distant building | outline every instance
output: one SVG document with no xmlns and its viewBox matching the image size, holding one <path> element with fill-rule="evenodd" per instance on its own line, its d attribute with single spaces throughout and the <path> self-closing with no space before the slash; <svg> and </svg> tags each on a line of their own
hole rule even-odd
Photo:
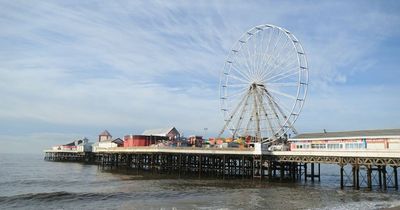
<svg viewBox="0 0 400 210">
<path fill-rule="evenodd" d="M 124 147 L 148 146 L 149 146 L 153 144 L 157 144 L 163 142 L 175 142 L 180 139 L 180 134 L 176 128 L 172 127 L 173 128 L 158 129 L 154 129 L 146 130 L 141 134 L 143 135 L 128 135 L 124 136 Z"/>
<path fill-rule="evenodd" d="M 124 136 L 124 141 L 123 146 L 126 147 L 130 147 L 145 146 L 149 146 L 158 142 L 158 140 L 157 136 L 139 135 L 128 135 Z"/>
<path fill-rule="evenodd" d="M 99 134 L 99 142 L 104 141 L 108 141 L 112 140 L 112 135 L 106 130 L 103 131 L 103 132 Z"/>
<path fill-rule="evenodd" d="M 193 146 L 193 145 L 197 147 L 202 147 L 203 142 L 203 138 L 202 136 L 192 135 L 188 137 L 188 142 L 187 142 L 189 146 Z"/>
<path fill-rule="evenodd" d="M 67 144 L 55 146 L 51 148 L 54 150 L 63 151 L 74 151 L 83 152 L 87 152 L 92 150 L 92 143 L 89 143 L 89 141 L 85 136 L 83 139 L 79 139 Z"/>
<path fill-rule="evenodd" d="M 180 138 L 180 134 L 176 128 L 174 127 L 170 128 L 156 129 L 146 130 L 145 130 L 142 135 L 148 136 L 163 137 L 165 138 L 159 138 L 162 139 L 173 140 L 177 140 Z"/>
<path fill-rule="evenodd" d="M 313 133 L 309 133 L 301 134 L 289 139 L 288 140 L 291 146 L 290 150 L 395 150 L 400 151 L 400 129 L 384 129 L 382 130 L 362 130 L 356 131 L 334 132 Z"/>
<path fill-rule="evenodd" d="M 109 148 L 122 147 L 124 143 L 124 141 L 122 139 L 118 138 L 117 139 L 111 140 L 106 140 L 94 143 L 92 146 L 92 151 L 95 152 L 99 149 L 97 148 Z"/>
</svg>

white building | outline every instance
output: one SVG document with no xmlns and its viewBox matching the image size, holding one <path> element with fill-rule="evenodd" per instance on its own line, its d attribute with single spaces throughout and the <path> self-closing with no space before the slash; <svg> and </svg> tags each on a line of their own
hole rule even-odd
<svg viewBox="0 0 400 210">
<path fill-rule="evenodd" d="M 99 140 L 99 142 L 112 140 L 112 135 L 106 130 L 103 131 L 103 132 L 99 134 L 98 142 Z"/>
<path fill-rule="evenodd" d="M 288 140 L 291 146 L 290 150 L 400 150 L 400 129 L 383 129 L 381 130 L 363 130 L 355 131 L 333 132 L 313 133 L 309 133 L 301 134 L 292 138 Z"/>
<path fill-rule="evenodd" d="M 119 138 L 112 140 L 106 140 L 94 143 L 92 146 L 92 151 L 95 152 L 96 152 L 98 148 L 112 148 L 119 147 L 123 146 L 123 140 Z"/>
<path fill-rule="evenodd" d="M 89 141 L 85 136 L 83 139 L 79 139 L 67 144 L 63 145 L 54 146 L 53 145 L 52 150 L 63 151 L 89 152 L 92 151 L 92 143 L 89 143 Z"/>
</svg>

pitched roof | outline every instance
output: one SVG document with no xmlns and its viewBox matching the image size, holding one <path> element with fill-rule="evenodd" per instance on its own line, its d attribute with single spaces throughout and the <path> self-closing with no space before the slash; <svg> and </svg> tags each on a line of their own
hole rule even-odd
<svg viewBox="0 0 400 210">
<path fill-rule="evenodd" d="M 111 141 L 118 144 L 119 143 L 123 143 L 124 142 L 121 138 L 117 138 Z"/>
<path fill-rule="evenodd" d="M 141 134 L 144 135 L 161 136 L 165 136 L 169 133 L 174 129 L 176 130 L 175 127 L 171 127 L 173 128 L 168 128 L 154 129 L 146 130 Z"/>
<path fill-rule="evenodd" d="M 111 136 L 111 134 L 106 130 L 103 131 L 103 132 L 98 135 L 100 136 Z"/>
<path fill-rule="evenodd" d="M 388 136 L 400 136 L 400 129 L 382 129 L 380 130 L 360 130 L 354 131 L 334 132 L 313 133 L 308 133 L 300 134 L 291 139 L 291 140 L 310 139 L 333 138 L 342 138 L 363 137 L 367 137 Z"/>
</svg>

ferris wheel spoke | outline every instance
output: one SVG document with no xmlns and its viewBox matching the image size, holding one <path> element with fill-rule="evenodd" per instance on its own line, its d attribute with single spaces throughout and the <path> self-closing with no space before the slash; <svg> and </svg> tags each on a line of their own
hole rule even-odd
<svg viewBox="0 0 400 210">
<path fill-rule="evenodd" d="M 233 84 L 229 84 L 225 85 L 228 87 L 237 88 L 247 88 L 248 90 L 248 83 L 231 83 Z"/>
<path fill-rule="evenodd" d="M 284 45 L 283 43 L 283 47 L 277 52 L 276 56 L 274 56 L 275 60 L 277 60 L 279 65 L 272 66 L 272 64 L 268 69 L 267 67 L 266 72 L 272 71 L 276 70 L 278 66 L 282 63 L 284 62 L 278 62 L 281 61 L 285 61 L 284 59 L 280 59 L 281 53 L 285 51 L 287 51 L 288 46 L 291 46 L 287 44 L 291 44 L 290 43 L 286 38 Z"/>
<path fill-rule="evenodd" d="M 275 67 L 275 71 L 271 71 L 266 71 L 264 75 L 263 74 L 263 79 L 267 79 L 265 78 L 276 76 L 277 74 L 274 75 L 275 72 L 276 71 L 281 70 L 287 69 L 298 68 L 295 66 L 297 63 L 297 61 L 293 61 L 289 63 L 285 62 L 282 62 L 278 65 Z"/>
<path fill-rule="evenodd" d="M 288 98 L 290 98 L 295 100 L 298 98 L 294 96 L 286 93 L 284 93 L 280 91 L 273 89 L 270 88 L 268 91 L 279 95 L 284 96 Z"/>
<path fill-rule="evenodd" d="M 295 69 L 291 69 L 287 71 L 273 76 L 266 79 L 267 83 L 273 83 L 289 77 L 294 75 L 299 74 L 299 72 L 297 68 Z"/>
<path fill-rule="evenodd" d="M 238 56 L 240 56 L 240 59 L 238 60 L 241 65 L 243 65 L 244 69 L 248 72 L 250 79 L 252 75 L 251 70 L 251 65 L 248 60 L 249 55 L 248 54 L 248 43 L 249 42 L 245 41 L 246 45 L 244 43 L 241 47 L 239 53 L 238 51 Z"/>
<path fill-rule="evenodd" d="M 232 93 L 228 95 L 226 95 L 225 99 L 235 98 L 236 96 L 240 96 L 246 94 L 247 91 L 249 91 L 245 88 L 241 89 L 239 89 Z"/>
<path fill-rule="evenodd" d="M 260 44 L 257 51 L 256 52 L 257 58 L 256 58 L 258 62 L 257 61 L 257 66 L 256 68 L 259 76 L 261 76 L 262 72 L 261 66 L 262 64 L 263 63 L 259 61 L 262 61 L 262 50 L 264 46 L 263 47 L 264 37 L 264 33 L 262 33 L 258 32 L 257 35 L 262 37 L 261 38 Z"/>
<path fill-rule="evenodd" d="M 244 83 L 247 83 L 248 85 L 249 81 L 247 81 L 244 79 L 238 77 L 230 74 L 226 74 L 227 76 L 228 77 L 229 77 L 238 81 L 240 81 Z"/>
<path fill-rule="evenodd" d="M 288 82 L 284 83 L 269 83 L 267 84 L 275 87 L 296 87 L 300 84 L 297 82 Z"/>
<path fill-rule="evenodd" d="M 241 68 L 236 66 L 237 65 L 231 65 L 232 68 L 230 69 L 232 69 L 239 74 L 248 81 L 250 81 L 250 76 L 248 74 L 241 70 Z"/>
<path fill-rule="evenodd" d="M 249 45 L 246 45 L 247 52 L 247 56 L 248 56 L 246 60 L 248 61 L 249 65 L 249 70 L 251 71 L 252 79 L 254 79 L 256 75 L 254 62 L 254 55 L 253 57 L 252 52 L 250 48 L 250 43 L 252 42 L 249 42 Z"/>
<path fill-rule="evenodd" d="M 266 45 L 266 50 L 265 48 L 264 54 L 267 54 L 270 50 L 270 45 L 273 32 L 274 31 L 269 31 L 268 35 L 269 33 L 268 41 Z M 264 55 L 262 60 L 261 58 L 262 66 L 262 70 L 263 68 L 265 74 L 266 71 L 265 70 L 268 64 L 267 59 L 264 58 Z"/>
<path fill-rule="evenodd" d="M 255 44 L 254 46 L 255 40 L 257 38 L 255 34 L 254 34 L 249 37 L 248 44 L 248 57 L 250 64 L 251 65 L 253 74 L 252 73 L 253 78 L 256 77 L 256 63 L 255 65 L 256 59 L 255 60 L 256 53 L 254 52 L 255 48 Z"/>
<path fill-rule="evenodd" d="M 278 38 L 276 38 L 274 46 L 272 50 L 269 54 L 268 59 L 267 57 L 266 63 L 269 64 L 271 60 L 272 56 L 273 57 L 277 47 L 279 40 L 280 42 L 281 37 L 279 31 L 278 32 Z"/>
<path fill-rule="evenodd" d="M 265 52 L 269 52 L 268 51 L 266 48 L 270 47 L 268 45 L 270 41 L 271 35 L 271 33 L 268 33 L 268 42 L 264 40 L 265 36 L 265 34 L 264 32 L 261 36 L 260 46 L 258 49 L 257 55 L 258 55 L 257 59 L 258 59 L 257 65 L 258 75 L 259 78 L 262 78 L 262 75 L 265 70 L 264 71 L 265 60 L 264 58 Z"/>
<path fill-rule="evenodd" d="M 249 59 L 247 58 L 251 55 L 247 55 L 246 52 L 249 50 L 246 48 L 248 48 L 246 44 L 245 46 L 241 48 L 240 55 L 242 55 L 242 58 L 239 60 L 238 60 L 241 66 L 242 65 L 244 70 L 245 69 L 247 70 L 247 74 L 248 76 L 250 81 L 251 79 L 253 74 L 252 73 L 252 67 L 250 62 L 249 64 Z M 245 47 L 247 50 L 244 50 Z"/>
<path fill-rule="evenodd" d="M 292 67 L 296 67 L 298 65 L 298 61 L 296 57 L 295 58 L 293 54 L 289 54 L 287 55 L 283 58 L 282 58 L 280 63 L 275 67 L 281 69 L 286 69 Z"/>
<path fill-rule="evenodd" d="M 274 65 L 272 69 L 272 65 L 268 67 L 270 67 L 270 68 L 266 70 L 264 75 L 274 73 L 273 69 L 274 70 L 278 70 L 280 68 L 285 67 L 289 60 L 291 62 L 298 60 L 296 59 L 290 59 L 290 57 L 294 55 L 292 51 L 291 53 L 291 45 L 287 43 L 290 43 L 291 42 L 286 39 L 285 45 L 286 46 L 282 48 L 279 53 L 276 57 L 278 62 L 277 63 L 279 64 Z M 280 53 L 283 51 L 283 54 Z M 285 51 L 287 52 L 284 52 Z"/>
<path fill-rule="evenodd" d="M 262 47 L 259 43 L 261 42 L 257 40 L 263 39 L 260 37 L 260 33 L 256 33 L 254 36 L 253 47 L 253 52 L 254 56 L 253 57 L 253 61 L 254 65 L 255 73 L 257 79 L 260 78 L 260 67 L 259 69 L 260 61 L 260 48 Z"/>
</svg>

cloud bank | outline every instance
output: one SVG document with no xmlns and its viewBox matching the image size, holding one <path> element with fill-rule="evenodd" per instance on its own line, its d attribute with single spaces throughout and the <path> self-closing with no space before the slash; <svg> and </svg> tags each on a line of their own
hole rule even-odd
<svg viewBox="0 0 400 210">
<path fill-rule="evenodd" d="M 334 2 L 286 1 L 281 2 L 255 1 L 244 3 L 237 1 L 193 2 L 138 1 L 94 2 L 69 1 L 65 2 L 49 1 L 34 2 L 20 1 L 1 1 L 0 6 L 0 118 L 0 142 L 14 141 L 11 151 L 20 148 L 39 150 L 43 147 L 65 142 L 72 138 L 87 136 L 93 139 L 103 129 L 108 128 L 115 137 L 130 133 L 138 133 L 147 128 L 175 126 L 186 134 L 203 134 L 203 128 L 208 127 L 208 135 L 216 135 L 224 123 L 219 108 L 218 84 L 225 57 L 236 40 L 246 31 L 256 25 L 267 23 L 281 26 L 293 32 L 302 43 L 308 56 L 310 71 L 310 91 L 304 110 L 296 124 L 299 131 L 342 130 L 400 127 L 400 111 L 395 107 L 400 101 L 398 94 L 400 90 L 398 65 L 400 25 L 399 4 L 395 1 L 377 2 L 373 1 L 359 2 L 338 1 Z M 11 149 L 0 149 L 3 153 Z"/>
</svg>

